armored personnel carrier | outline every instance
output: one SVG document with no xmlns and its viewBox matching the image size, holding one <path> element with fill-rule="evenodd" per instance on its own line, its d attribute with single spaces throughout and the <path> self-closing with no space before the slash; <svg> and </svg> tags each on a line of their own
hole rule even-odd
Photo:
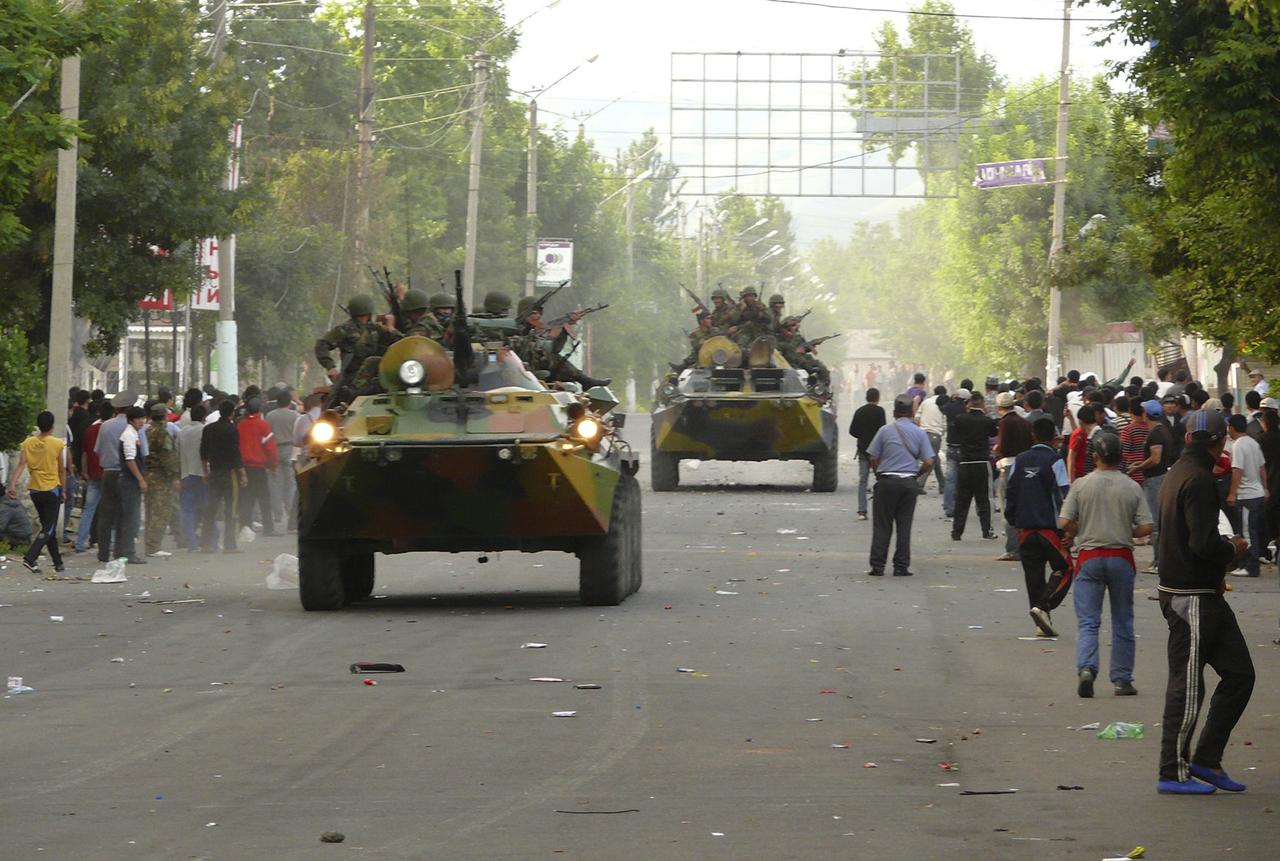
<svg viewBox="0 0 1280 861">
<path fill-rule="evenodd" d="M 300 600 L 306 610 L 334 610 L 369 597 L 374 587 L 376 555 L 412 552 L 559 551 L 575 553 L 580 560 L 579 589 L 584 604 L 616 605 L 641 587 L 641 510 L 637 457 L 620 434 L 626 416 L 610 414 L 618 400 L 603 386 L 581 393 L 573 385 L 552 390 L 501 344 L 472 344 L 469 335 L 454 333 L 454 352 L 422 337 L 406 337 L 389 349 L 378 366 L 384 393 L 364 396 L 325 412 L 310 432 L 308 463 L 298 471 Z"/>
<path fill-rule="evenodd" d="M 834 492 L 838 482 L 838 433 L 834 403 L 821 388 L 808 380 L 805 372 L 791 367 L 776 349 L 772 338 L 756 339 L 744 361 L 743 350 L 728 337 L 709 337 L 699 350 L 697 364 L 665 380 L 659 387 L 652 415 L 651 483 L 654 491 L 672 491 L 679 485 L 681 459 L 742 461 L 803 460 L 813 464 L 813 492 Z"/>
</svg>

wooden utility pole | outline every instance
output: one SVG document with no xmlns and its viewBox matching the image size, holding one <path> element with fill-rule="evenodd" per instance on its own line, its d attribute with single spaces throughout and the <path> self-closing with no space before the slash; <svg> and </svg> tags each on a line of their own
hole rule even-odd
<svg viewBox="0 0 1280 861">
<path fill-rule="evenodd" d="M 488 78 L 488 56 L 481 51 L 474 56 L 474 69 L 473 124 L 470 142 L 470 164 L 468 184 L 468 199 L 465 241 L 465 258 L 463 276 L 463 289 L 464 301 L 468 309 L 474 308 L 475 265 L 478 228 L 478 215 L 484 124 L 485 92 Z"/>
<path fill-rule="evenodd" d="M 375 104 L 374 95 L 374 61 L 376 8 L 372 0 L 366 0 L 363 22 L 362 61 L 358 100 L 358 129 L 357 206 L 353 245 L 354 250 L 353 271 L 358 286 L 366 283 L 367 243 L 369 224 Z"/>
<path fill-rule="evenodd" d="M 73 134 L 67 146 L 59 150 L 57 160 L 54 237 L 45 407 L 55 416 L 54 434 L 61 436 L 65 423 L 69 387 L 77 190 L 78 137 Z M 61 63 L 60 110 L 62 121 L 75 124 L 79 118 L 81 59 L 78 54 L 63 59 Z M 68 15 L 79 14 L 81 0 L 69 0 L 65 8 Z"/>
<path fill-rule="evenodd" d="M 1052 387 L 1061 373 L 1060 347 L 1061 343 L 1061 292 L 1057 282 L 1057 267 L 1064 243 L 1065 194 L 1067 159 L 1069 92 L 1070 11 L 1072 0 L 1064 0 L 1055 163 L 1055 179 L 1052 222 L 1052 241 L 1049 259 L 1049 268 L 1051 280 L 1045 386 Z"/>
</svg>

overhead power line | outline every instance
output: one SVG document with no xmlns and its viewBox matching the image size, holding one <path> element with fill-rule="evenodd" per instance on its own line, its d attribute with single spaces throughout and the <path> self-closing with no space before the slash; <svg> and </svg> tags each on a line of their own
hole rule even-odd
<svg viewBox="0 0 1280 861">
<path fill-rule="evenodd" d="M 929 10 L 895 9 L 891 8 L 854 6 L 825 2 L 818 0 L 766 0 L 766 2 L 788 5 L 806 6 L 837 10 L 938 17 L 999 20 L 1043 21 L 1061 23 L 1063 19 L 1062 15 L 1050 16 L 1042 16 L 948 12 Z M 1115 18 L 1073 18 L 1074 21 L 1105 23 L 1114 23 Z"/>
</svg>

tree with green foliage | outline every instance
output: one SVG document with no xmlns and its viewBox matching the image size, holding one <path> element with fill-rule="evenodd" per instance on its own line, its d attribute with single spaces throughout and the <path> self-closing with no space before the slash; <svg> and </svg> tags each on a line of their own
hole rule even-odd
<svg viewBox="0 0 1280 861">
<path fill-rule="evenodd" d="M 0 328 L 0 380 L 4 381 L 0 388 L 0 453 L 12 451 L 33 431 L 37 412 L 43 408 L 45 371 L 42 363 L 31 360 L 26 336 L 19 328 Z"/>
<path fill-rule="evenodd" d="M 1167 140 L 1154 141 L 1158 168 L 1152 172 L 1137 206 L 1145 236 L 1146 266 L 1157 279 L 1159 293 L 1185 330 L 1222 344 L 1229 357 L 1238 349 L 1280 360 L 1280 248 L 1274 240 L 1280 231 L 1280 116 L 1274 101 L 1280 82 L 1280 8 L 1270 0 L 1237 0 L 1231 4 L 1202 1 L 1172 5 L 1156 0 L 1100 0 L 1120 13 L 1106 39 L 1120 38 L 1148 49 L 1117 70 L 1138 86 L 1147 103 L 1141 117 L 1167 134 Z"/>
</svg>

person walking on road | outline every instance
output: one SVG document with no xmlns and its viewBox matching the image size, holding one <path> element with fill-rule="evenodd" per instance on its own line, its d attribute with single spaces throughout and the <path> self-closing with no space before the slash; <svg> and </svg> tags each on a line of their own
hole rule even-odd
<svg viewBox="0 0 1280 861">
<path fill-rule="evenodd" d="M 201 546 L 198 534 L 199 527 L 202 522 L 207 496 L 207 489 L 200 452 L 201 439 L 205 428 L 204 421 L 207 414 L 207 407 L 198 401 L 183 414 L 188 420 L 179 432 L 178 439 L 180 520 L 184 544 L 189 552 L 196 552 Z"/>
<path fill-rule="evenodd" d="M 125 558 L 128 564 L 146 564 L 146 560 L 136 553 L 136 541 L 142 518 L 142 508 L 143 496 L 148 492 L 148 483 L 145 477 L 147 452 L 143 427 L 146 421 L 146 413 L 140 406 L 130 406 L 125 413 L 126 424 L 120 437 L 119 513 L 116 556 Z"/>
<path fill-rule="evenodd" d="M 1030 614 L 1041 634 L 1050 637 L 1058 635 L 1052 626 L 1051 611 L 1061 604 L 1071 585 L 1073 562 L 1062 542 L 1058 523 L 1059 515 L 1068 486 L 1065 465 L 1052 443 L 1059 433 L 1052 419 L 1046 415 L 1033 424 L 1034 446 L 1016 457 L 1010 470 L 1006 491 L 1005 520 L 1018 531 L 1019 556 L 1023 569 Z M 1046 580 L 1046 566 L 1052 571 Z"/>
<path fill-rule="evenodd" d="M 995 401 L 1000 418 L 997 425 L 997 441 L 993 452 L 999 471 L 998 496 L 1007 508 L 1007 487 L 1010 471 L 1016 457 L 1029 449 L 1033 443 L 1032 425 L 1016 413 L 1015 395 L 1011 392 L 1001 392 Z M 1019 557 L 1019 545 L 1018 534 L 1011 521 L 1006 519 L 1005 532 L 1005 551 L 996 561 L 1017 561 Z"/>
<path fill-rule="evenodd" d="M 915 508 L 919 494 L 917 480 L 931 469 L 934 460 L 928 436 L 913 422 L 913 400 L 905 394 L 894 399 L 894 421 L 878 430 L 868 447 L 869 466 L 877 475 L 873 504 L 873 535 L 870 553 L 870 576 L 883 576 L 888 554 L 889 541 L 895 528 L 897 533 L 893 563 L 893 576 L 911 576 L 911 532 Z"/>
<path fill-rule="evenodd" d="M 19 461 L 8 481 L 7 495 L 16 500 L 18 481 L 24 472 L 29 471 L 28 491 L 40 522 L 40 529 L 23 557 L 23 565 L 32 573 L 41 574 L 38 564 L 41 551 L 47 548 L 55 571 L 60 573 L 64 570 L 57 533 L 60 513 L 67 488 L 67 472 L 64 460 L 65 441 L 52 435 L 56 417 L 49 411 L 41 411 L 37 417 L 38 434 L 29 437 L 21 443 Z"/>
<path fill-rule="evenodd" d="M 1159 603 L 1169 628 L 1168 647 L 1169 674 L 1163 718 L 1157 792 L 1168 794 L 1209 794 L 1218 789 L 1239 792 L 1247 787 L 1231 779 L 1222 767 L 1222 755 L 1234 728 L 1248 704 L 1256 680 L 1250 652 L 1231 607 L 1224 598 L 1226 568 L 1245 554 L 1248 545 L 1242 536 L 1225 537 L 1218 533 L 1219 512 L 1212 470 L 1226 443 L 1227 429 L 1224 417 L 1210 410 L 1187 415 L 1185 452 L 1165 477 L 1158 499 L 1161 511 Z M 1194 756 L 1190 747 L 1204 696 L 1203 673 L 1206 663 L 1220 676 Z"/>
<path fill-rule="evenodd" d="M 162 541 L 171 521 L 179 488 L 179 462 L 178 447 L 168 425 L 168 408 L 164 402 L 157 402 L 151 406 L 151 421 L 145 431 L 150 452 L 146 461 L 146 472 L 150 477 L 145 520 L 145 552 L 148 557 L 170 557 L 172 552 L 162 550 Z"/>
<path fill-rule="evenodd" d="M 934 457 L 933 473 L 937 481 L 939 489 L 945 500 L 947 489 L 947 481 L 943 471 L 942 460 L 940 454 L 947 426 L 947 418 L 942 409 L 949 399 L 944 386 L 936 386 L 933 390 L 933 395 L 923 399 L 917 409 L 918 421 L 919 425 L 929 439 Z M 924 495 L 929 475 L 921 476 L 919 484 L 920 493 Z"/>
<path fill-rule="evenodd" d="M 247 483 L 241 459 L 239 435 L 232 420 L 236 405 L 229 399 L 223 399 L 219 405 L 218 420 L 205 426 L 200 443 L 200 456 L 203 463 L 208 495 L 202 534 L 202 550 L 208 553 L 216 552 L 218 520 L 222 517 L 223 550 L 227 553 L 238 553 L 233 482 L 237 481 L 242 489 Z"/>
<path fill-rule="evenodd" d="M 1098 637 L 1104 594 L 1110 598 L 1112 632 L 1110 678 L 1116 696 L 1136 695 L 1132 674 L 1136 655 L 1133 600 L 1136 565 L 1133 555 L 1133 539 L 1151 534 L 1153 521 L 1141 488 L 1121 471 L 1122 443 L 1116 434 L 1105 432 L 1094 435 L 1092 442 L 1095 470 L 1072 484 L 1059 518 L 1065 541 L 1076 546 L 1077 554 L 1074 602 L 1077 618 L 1077 694 L 1089 699 L 1099 670 Z"/>
<path fill-rule="evenodd" d="M 976 503 L 983 538 L 993 540 L 998 537 L 992 529 L 990 501 L 991 477 L 990 461 L 991 441 L 997 434 L 997 423 L 985 412 L 985 399 L 981 392 L 974 392 L 969 399 L 966 411 L 955 417 L 953 424 L 959 447 L 959 460 L 956 476 L 956 495 L 951 533 L 952 540 L 960 541 L 964 531 L 971 501 Z"/>
<path fill-rule="evenodd" d="M 1260 554 L 1264 545 L 1263 510 L 1269 495 L 1265 459 L 1259 442 L 1246 432 L 1247 421 L 1243 415 L 1233 415 L 1227 420 L 1229 436 L 1232 440 L 1230 489 L 1226 501 L 1228 505 L 1236 508 L 1243 523 L 1239 532 L 1248 534 L 1249 550 L 1244 559 L 1245 576 L 1260 577 Z"/>
<path fill-rule="evenodd" d="M 246 405 L 246 416 L 235 425 L 239 436 L 242 464 L 247 480 L 245 492 L 240 494 L 238 502 L 241 527 L 252 529 L 254 509 L 259 509 L 264 536 L 275 536 L 273 512 L 271 506 L 269 473 L 275 472 L 279 465 L 278 447 L 271 426 L 261 415 L 260 402 L 256 396 L 249 399 Z"/>
<path fill-rule="evenodd" d="M 857 455 L 859 466 L 858 497 L 858 520 L 867 521 L 867 488 L 870 471 L 870 458 L 866 451 L 879 430 L 886 425 L 885 410 L 879 405 L 880 391 L 872 385 L 866 391 L 866 403 L 855 412 L 849 428 L 849 434 L 857 440 Z"/>
</svg>

